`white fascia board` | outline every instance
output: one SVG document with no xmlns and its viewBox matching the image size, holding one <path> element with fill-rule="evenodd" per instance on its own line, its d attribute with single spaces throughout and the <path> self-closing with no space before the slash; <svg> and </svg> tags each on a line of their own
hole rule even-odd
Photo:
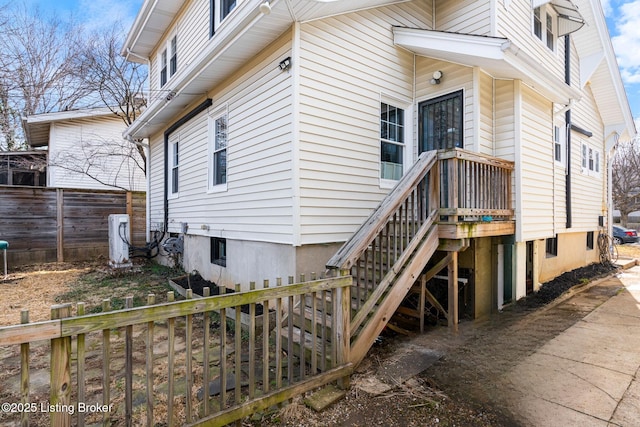
<svg viewBox="0 0 640 427">
<path fill-rule="evenodd" d="M 65 111 L 49 113 L 45 113 L 26 116 L 24 120 L 27 124 L 44 123 L 65 120 L 69 120 L 94 117 L 115 116 L 113 112 L 108 107 L 102 107 L 100 108 L 86 109 Z"/>
<path fill-rule="evenodd" d="M 395 44 L 406 48 L 417 53 L 421 50 L 427 55 L 431 52 L 447 52 L 460 55 L 490 59 L 503 59 L 505 46 L 509 41 L 504 38 L 479 36 L 427 30 L 395 27 L 393 30 Z"/>
<path fill-rule="evenodd" d="M 595 27 L 603 44 L 604 54 L 604 58 L 608 67 L 609 77 L 620 106 L 626 129 L 626 133 L 620 133 L 630 138 L 636 137 L 637 131 L 621 76 L 619 68 L 604 17 L 600 0 L 589 0 L 587 1 L 593 12 Z"/>
</svg>

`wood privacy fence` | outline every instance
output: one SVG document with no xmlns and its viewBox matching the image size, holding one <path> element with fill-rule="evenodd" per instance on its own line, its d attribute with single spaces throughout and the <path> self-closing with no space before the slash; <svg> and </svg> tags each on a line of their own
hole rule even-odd
<svg viewBox="0 0 640 427">
<path fill-rule="evenodd" d="M 22 312 L 22 324 L 0 328 L 0 353 L 14 361 L 11 367 L 4 366 L 13 379 L 4 379 L 0 397 L 3 403 L 9 403 L 0 414 L 0 424 L 13 423 L 62 426 L 95 424 L 110 425 L 224 425 L 334 381 L 345 388 L 353 366 L 349 362 L 349 288 L 353 280 L 349 275 L 301 282 L 282 286 L 280 279 L 274 287 L 266 281 L 261 289 L 210 297 L 207 287 L 202 298 L 191 299 L 190 289 L 185 300 L 174 301 L 172 292 L 167 293 L 167 302 L 156 304 L 153 294 L 148 297 L 147 306 L 110 311 L 109 300 L 103 301 L 102 314 L 85 315 L 84 303 L 77 303 L 75 317 L 70 304 L 53 307 L 51 321 L 28 323 L 28 312 Z M 299 328 L 305 319 L 294 314 L 294 307 L 306 300 L 313 300 L 316 311 L 313 320 L 322 341 L 313 336 L 311 346 L 300 346 Z M 50 363 L 35 367 L 35 354 L 41 363 L 50 353 Z M 125 304 L 132 307 L 132 297 Z"/>
<path fill-rule="evenodd" d="M 132 243 L 137 246 L 143 246 L 146 241 L 146 201 L 144 192 L 135 192 L 6 186 L 0 186 L 0 239 L 9 242 L 8 258 L 10 266 L 50 262 L 79 261 L 108 256 L 108 214 L 129 214 L 132 237 Z"/>
</svg>

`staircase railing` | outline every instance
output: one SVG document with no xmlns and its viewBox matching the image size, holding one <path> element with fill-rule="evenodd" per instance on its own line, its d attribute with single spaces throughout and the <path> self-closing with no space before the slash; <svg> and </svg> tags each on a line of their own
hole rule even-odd
<svg viewBox="0 0 640 427">
<path fill-rule="evenodd" d="M 423 243 L 425 236 L 429 235 L 432 241 L 430 251 L 434 251 L 433 240 L 438 238 L 434 228 L 438 210 L 438 193 L 437 152 L 423 152 L 418 160 L 379 205 L 369 218 L 327 263 L 327 269 L 350 270 L 353 278 L 351 293 L 351 340 L 352 344 L 357 341 L 365 322 L 369 316 L 375 316 L 374 312 L 388 291 L 392 288 L 404 267 Z"/>
</svg>

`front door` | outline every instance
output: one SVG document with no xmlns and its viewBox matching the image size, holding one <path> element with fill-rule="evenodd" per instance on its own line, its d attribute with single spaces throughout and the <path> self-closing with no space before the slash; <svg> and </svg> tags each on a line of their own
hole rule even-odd
<svg viewBox="0 0 640 427">
<path fill-rule="evenodd" d="M 419 153 L 426 151 L 442 149 L 463 148 L 463 91 L 461 90 L 435 98 L 421 102 L 418 106 L 419 118 L 418 122 L 419 132 Z"/>
</svg>

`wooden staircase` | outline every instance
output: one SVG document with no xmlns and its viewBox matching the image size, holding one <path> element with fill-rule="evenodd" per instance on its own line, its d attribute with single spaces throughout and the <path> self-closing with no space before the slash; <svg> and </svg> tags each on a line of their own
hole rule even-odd
<svg viewBox="0 0 640 427">
<path fill-rule="evenodd" d="M 457 251 L 466 249 L 472 236 L 468 227 L 459 228 L 461 223 L 482 218 L 482 222 L 472 224 L 478 235 L 513 234 L 513 229 L 510 188 L 512 164 L 502 160 L 457 149 L 451 150 L 424 152 L 363 224 L 326 264 L 329 275 L 351 275 L 354 284 L 341 297 L 349 301 L 337 301 L 324 293 L 291 302 L 286 318 L 289 336 L 282 339 L 287 343 L 286 351 L 299 354 L 301 359 L 312 360 L 313 369 L 330 368 L 337 355 L 326 352 L 328 332 L 334 326 L 332 312 L 341 308 L 350 313 L 349 337 L 340 337 L 348 343 L 346 350 L 349 354 L 341 357 L 355 366 L 361 361 L 414 285 L 428 280 L 445 267 L 449 267 L 449 306 L 446 314 L 449 325 L 454 331 L 457 326 Z M 439 248 L 449 253 L 426 272 L 425 269 L 433 255 Z M 433 301 L 440 312 L 445 310 L 437 302 Z M 297 328 L 295 334 L 290 332 L 292 324 Z M 423 298 L 431 302 L 428 294 Z M 485 219 L 496 218 L 499 222 Z"/>
</svg>

